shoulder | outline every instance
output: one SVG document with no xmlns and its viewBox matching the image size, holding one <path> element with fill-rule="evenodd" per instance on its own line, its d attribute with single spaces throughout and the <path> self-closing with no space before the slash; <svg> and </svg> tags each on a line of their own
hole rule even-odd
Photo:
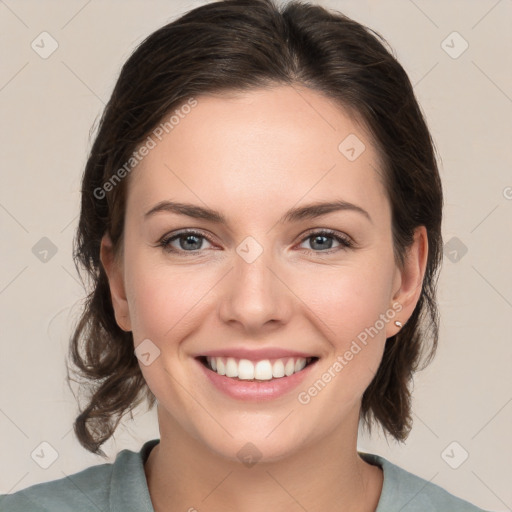
<svg viewBox="0 0 512 512">
<path fill-rule="evenodd" d="M 392 463 L 383 457 L 374 454 L 360 453 L 361 457 L 369 463 L 383 467 L 384 481 L 380 500 L 376 512 L 386 512 L 390 510 L 400 510 L 404 512 L 426 512 L 444 510 L 450 510 L 450 512 L 487 512 L 467 501 L 452 494 L 438 485 L 422 478 Z"/>
<path fill-rule="evenodd" d="M 0 496 L 0 511 L 5 512 L 31 512 L 48 511 L 57 512 L 63 510 L 69 510 L 70 506 L 77 510 L 84 510 L 97 508 L 101 510 L 108 510 L 108 488 L 112 475 L 112 463 L 93 466 L 74 474 L 55 480 L 30 486 L 12 494 Z"/>
<path fill-rule="evenodd" d="M 114 462 L 96 465 L 59 479 L 34 485 L 9 495 L 0 495 L 0 512 L 67 512 L 124 510 L 124 511 L 135 510 L 139 512 L 152 511 L 144 470 L 144 459 L 158 440 L 153 440 L 144 444 L 139 453 L 126 449 L 118 453 Z"/>
</svg>

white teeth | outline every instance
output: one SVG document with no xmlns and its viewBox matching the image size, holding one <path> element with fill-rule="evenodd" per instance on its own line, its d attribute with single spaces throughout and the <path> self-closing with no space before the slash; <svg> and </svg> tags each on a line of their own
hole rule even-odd
<svg viewBox="0 0 512 512">
<path fill-rule="evenodd" d="M 229 377 L 238 377 L 238 365 L 234 358 L 227 358 L 226 365 L 226 376 Z"/>
<path fill-rule="evenodd" d="M 294 361 L 293 359 L 289 359 L 286 364 L 285 367 L 285 375 L 288 376 L 292 375 L 294 373 L 295 365 Z"/>
<path fill-rule="evenodd" d="M 255 363 L 247 359 L 242 359 L 238 360 L 232 357 L 225 358 L 219 357 L 207 357 L 207 363 L 210 369 L 221 375 L 242 380 L 270 380 L 273 378 L 281 378 L 285 376 L 290 376 L 302 370 L 311 359 L 301 358 L 303 357 L 276 359 L 273 363 L 269 360 L 260 360 Z"/>
<path fill-rule="evenodd" d="M 274 362 L 272 369 L 272 373 L 274 378 L 279 378 L 284 376 L 285 374 L 285 369 L 284 364 L 282 360 L 278 360 Z"/>
<path fill-rule="evenodd" d="M 252 362 L 246 359 L 240 359 L 238 366 L 238 378 L 244 380 L 250 380 L 254 379 L 255 370 L 254 366 Z M 211 358 L 215 360 L 217 358 Z"/>
<path fill-rule="evenodd" d="M 295 363 L 295 369 L 294 367 L 295 372 L 297 372 L 301 370 L 306 366 L 306 362 L 305 358 L 299 358 Z"/>
<path fill-rule="evenodd" d="M 272 366 L 269 360 L 264 360 L 256 362 L 254 373 L 254 378 L 260 380 L 269 380 L 273 378 L 272 370 Z"/>
<path fill-rule="evenodd" d="M 220 358 L 212 358 L 216 360 L 216 367 L 217 367 L 215 371 L 220 375 L 226 375 L 225 365 L 222 359 Z"/>
</svg>

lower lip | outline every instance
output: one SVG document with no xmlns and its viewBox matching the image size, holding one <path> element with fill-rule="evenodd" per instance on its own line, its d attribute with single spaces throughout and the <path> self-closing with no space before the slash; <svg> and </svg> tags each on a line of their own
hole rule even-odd
<svg viewBox="0 0 512 512">
<path fill-rule="evenodd" d="M 275 378 L 271 380 L 263 381 L 250 381 L 238 380 L 230 377 L 222 376 L 206 367 L 202 362 L 197 359 L 195 360 L 204 374 L 216 388 L 232 398 L 247 401 L 261 401 L 272 400 L 284 395 L 295 388 L 307 377 L 318 360 L 310 364 L 299 372 L 287 377 Z"/>
</svg>

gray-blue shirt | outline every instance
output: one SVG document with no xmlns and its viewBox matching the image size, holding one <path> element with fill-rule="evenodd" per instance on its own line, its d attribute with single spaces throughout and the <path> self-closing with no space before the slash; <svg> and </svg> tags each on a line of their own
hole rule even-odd
<svg viewBox="0 0 512 512">
<path fill-rule="evenodd" d="M 124 449 L 118 454 L 114 462 L 93 466 L 64 478 L 34 485 L 9 495 L 0 495 L 0 512 L 154 512 L 144 471 L 144 464 L 152 448 L 159 443 L 159 439 L 154 439 L 145 443 L 139 452 Z M 397 466 L 380 456 L 373 454 L 359 452 L 360 456 L 371 464 L 380 466 L 383 471 L 383 487 L 376 512 L 486 512 L 472 504 L 451 494 L 439 486 L 421 478 Z M 200 510 L 199 503 L 196 508 Z"/>
</svg>

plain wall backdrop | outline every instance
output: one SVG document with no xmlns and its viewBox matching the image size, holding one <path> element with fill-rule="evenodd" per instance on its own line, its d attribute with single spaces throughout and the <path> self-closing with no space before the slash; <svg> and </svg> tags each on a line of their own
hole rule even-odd
<svg viewBox="0 0 512 512">
<path fill-rule="evenodd" d="M 403 446 L 376 435 L 371 439 L 361 433 L 358 449 L 380 454 L 406 469 L 485 509 L 512 510 L 511 468 L 512 454 L 512 340 L 510 319 L 512 315 L 512 164 L 511 133 L 512 91 L 512 4 L 511 0 L 451 1 L 400 0 L 386 1 L 326 0 L 316 3 L 340 11 L 384 35 L 408 73 L 438 149 L 445 199 L 443 235 L 446 252 L 439 282 L 441 326 L 437 359 L 414 379 L 414 428 Z M 2 231 L 0 283 L 1 346 L 0 369 L 0 494 L 14 492 L 33 484 L 60 478 L 105 460 L 84 450 L 72 434 L 72 423 L 77 411 L 76 401 L 66 383 L 65 362 L 70 332 L 85 296 L 72 261 L 72 241 L 79 215 L 80 179 L 91 143 L 90 130 L 97 123 L 123 63 L 144 37 L 203 1 L 28 1 L 0 0 L 0 83 L 1 155 L 0 222 Z M 114 438 L 103 446 L 112 461 L 121 449 L 138 450 L 144 441 L 159 436 L 155 410 L 145 413 L 144 406 L 120 426 Z M 35 455 L 43 450 L 57 457 L 47 469 Z"/>
</svg>

